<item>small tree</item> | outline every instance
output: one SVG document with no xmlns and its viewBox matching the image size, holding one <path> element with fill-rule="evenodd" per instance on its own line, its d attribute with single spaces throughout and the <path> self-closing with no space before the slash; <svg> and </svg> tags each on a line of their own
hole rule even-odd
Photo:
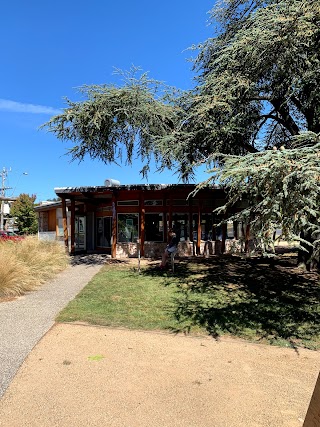
<svg viewBox="0 0 320 427">
<path fill-rule="evenodd" d="M 38 223 L 36 214 L 34 210 L 36 195 L 21 194 L 17 199 L 11 206 L 11 213 L 12 217 L 14 217 L 20 232 L 27 234 L 33 234 L 37 233 L 38 229 Z"/>
</svg>

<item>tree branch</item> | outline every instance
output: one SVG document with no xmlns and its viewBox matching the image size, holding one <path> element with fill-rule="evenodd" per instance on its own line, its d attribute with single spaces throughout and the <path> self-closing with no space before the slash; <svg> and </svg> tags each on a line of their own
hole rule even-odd
<svg viewBox="0 0 320 427">
<path fill-rule="evenodd" d="M 301 102 L 294 96 L 292 95 L 291 94 L 290 99 L 295 106 L 296 106 L 299 111 L 302 111 L 303 109 Z"/>
<path fill-rule="evenodd" d="M 290 114 L 288 106 L 286 105 L 282 99 L 272 99 L 270 102 L 274 107 L 276 111 L 281 117 L 281 119 L 275 117 L 275 121 L 276 120 L 286 128 L 292 136 L 294 135 L 298 135 L 300 131 L 300 130 L 298 126 Z"/>
<path fill-rule="evenodd" d="M 284 126 L 285 128 L 286 126 L 286 124 L 284 120 L 283 120 L 279 117 L 272 114 L 267 114 L 265 115 L 261 115 L 261 117 L 263 117 L 265 119 L 263 124 L 269 119 L 276 121 L 280 124 Z"/>
</svg>

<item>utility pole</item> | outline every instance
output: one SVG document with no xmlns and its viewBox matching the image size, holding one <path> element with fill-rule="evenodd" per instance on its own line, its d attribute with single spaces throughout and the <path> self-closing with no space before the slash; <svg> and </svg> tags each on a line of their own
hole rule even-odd
<svg viewBox="0 0 320 427">
<path fill-rule="evenodd" d="M 4 218 L 5 192 L 7 189 L 11 189 L 11 187 L 6 187 L 5 185 L 5 181 L 7 177 L 8 173 L 11 169 L 11 167 L 9 171 L 5 168 L 5 166 L 0 174 L 1 174 L 1 204 L 0 223 L 0 230 L 3 231 L 4 227 Z"/>
</svg>

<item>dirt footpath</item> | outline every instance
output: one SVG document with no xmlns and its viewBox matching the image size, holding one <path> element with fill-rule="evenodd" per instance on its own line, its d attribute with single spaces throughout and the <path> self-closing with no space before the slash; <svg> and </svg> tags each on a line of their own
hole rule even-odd
<svg viewBox="0 0 320 427">
<path fill-rule="evenodd" d="M 70 324 L 56 324 L 41 340 L 24 363 L 0 403 L 0 425 L 7 427 L 99 427 L 254 427 L 301 427 L 306 413 L 320 367 L 320 353 L 302 349 L 297 350 L 252 344 L 242 341 L 223 338 L 219 341 L 207 338 L 177 336 L 163 333 L 134 331 Z"/>
</svg>

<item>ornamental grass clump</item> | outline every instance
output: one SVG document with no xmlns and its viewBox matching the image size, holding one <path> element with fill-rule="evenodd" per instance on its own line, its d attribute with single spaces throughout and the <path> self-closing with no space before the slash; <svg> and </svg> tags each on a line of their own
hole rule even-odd
<svg viewBox="0 0 320 427">
<path fill-rule="evenodd" d="M 65 251 L 63 246 L 55 242 L 40 241 L 34 237 L 28 237 L 18 242 L 5 241 L 0 243 L 0 297 L 9 297 L 21 295 L 36 288 L 47 280 L 54 276 L 58 272 L 64 269 L 68 264 L 68 256 Z"/>
</svg>

